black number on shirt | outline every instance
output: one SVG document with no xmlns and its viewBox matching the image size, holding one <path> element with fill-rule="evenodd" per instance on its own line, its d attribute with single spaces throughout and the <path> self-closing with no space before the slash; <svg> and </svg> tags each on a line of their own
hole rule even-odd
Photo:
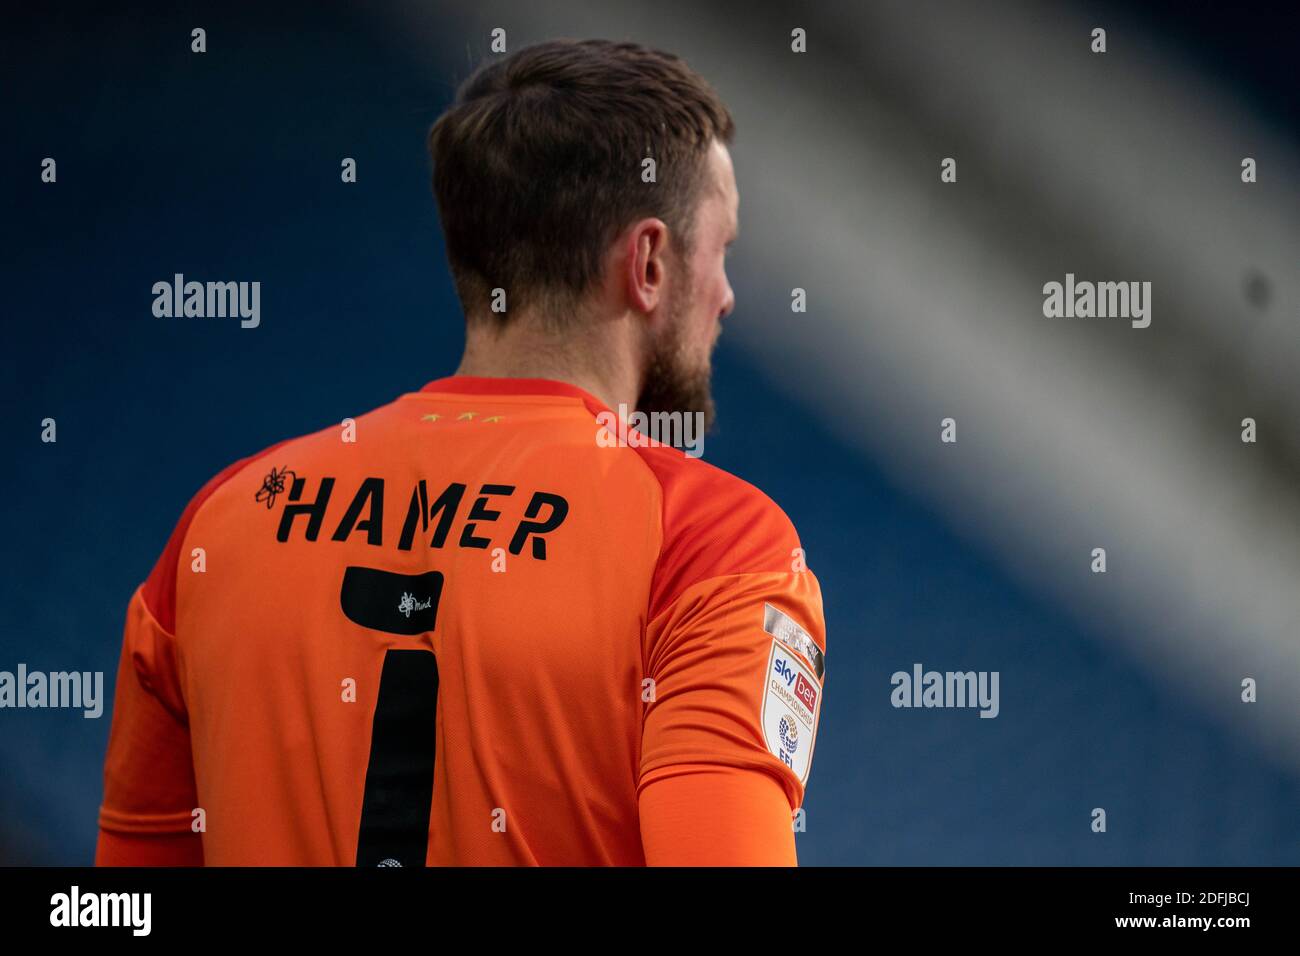
<svg viewBox="0 0 1300 956">
<path fill-rule="evenodd" d="M 424 866 L 427 852 L 436 757 L 436 726 L 439 677 L 437 658 L 431 650 L 390 648 L 384 652 L 373 722 L 356 857 L 356 866 Z M 438 571 L 413 576 L 354 566 L 346 568 L 340 600 L 345 615 L 353 622 L 373 630 L 412 636 L 433 631 L 444 578 Z"/>
</svg>

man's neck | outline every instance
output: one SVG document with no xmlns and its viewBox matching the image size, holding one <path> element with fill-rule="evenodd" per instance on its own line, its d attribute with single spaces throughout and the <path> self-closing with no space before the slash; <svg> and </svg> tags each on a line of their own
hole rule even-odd
<svg viewBox="0 0 1300 956">
<path fill-rule="evenodd" d="M 640 384 L 635 357 L 626 336 L 618 334 L 619 323 L 610 323 L 607 331 L 612 331 L 598 347 L 593 344 L 597 337 L 582 338 L 581 330 L 565 338 L 540 330 L 534 322 L 517 321 L 500 330 L 472 321 L 467 328 L 465 351 L 456 375 L 505 378 L 540 378 L 566 382 L 586 390 L 612 409 L 635 407 Z"/>
</svg>

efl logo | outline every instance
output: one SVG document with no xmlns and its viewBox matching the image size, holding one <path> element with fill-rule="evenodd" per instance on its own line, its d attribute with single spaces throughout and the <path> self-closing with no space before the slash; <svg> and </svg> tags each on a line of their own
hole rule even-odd
<svg viewBox="0 0 1300 956">
<path fill-rule="evenodd" d="M 813 684 L 806 679 L 803 674 L 798 674 L 794 690 L 795 695 L 808 707 L 810 711 L 815 711 L 815 706 L 817 698 L 817 691 Z"/>
<path fill-rule="evenodd" d="M 769 752 L 787 766 L 802 783 L 807 780 L 813 753 L 819 716 L 821 687 L 818 678 L 800 655 L 786 653 L 786 646 L 782 639 L 774 636 L 770 648 L 765 688 L 763 694 L 760 721 Z"/>
</svg>

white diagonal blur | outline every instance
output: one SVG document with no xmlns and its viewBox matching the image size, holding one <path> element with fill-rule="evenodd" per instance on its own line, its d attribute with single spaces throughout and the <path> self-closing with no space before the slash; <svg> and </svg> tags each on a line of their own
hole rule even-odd
<svg viewBox="0 0 1300 956">
<path fill-rule="evenodd" d="M 1300 767 L 1300 381 L 1300 198 L 1295 147 L 1233 94 L 1214 88 L 1155 39 L 1119 19 L 1097 24 L 1068 7 L 1016 3 L 825 3 L 788 14 L 784 6 L 604 5 L 594 0 L 563 0 L 543 5 L 486 4 L 454 14 L 473 29 L 507 28 L 512 48 L 552 36 L 626 37 L 679 52 L 717 86 L 737 118 L 736 164 L 742 197 L 737 311 L 726 326 L 781 387 L 1039 590 L 1070 606 L 1093 630 L 1139 659 L 1193 705 L 1205 708 L 1293 767 Z M 1123 319 L 1046 319 L 1040 288 L 1069 271 L 1092 280 L 1147 280 L 1153 284 L 1153 327 L 1135 330 Z M 441 18 L 413 4 L 401 9 L 413 48 L 440 28 Z M 1248 274 L 1266 277 L 1268 296 L 1255 305 L 1241 291 Z M 1260 680 L 1259 713 L 1240 703 L 1240 679 Z M 1259 186 L 1239 183 L 1240 160 L 1259 160 Z M 1087 52 L 1092 27 L 1107 28 L 1110 53 Z M 939 185 L 939 160 L 958 159 L 958 184 Z M 1259 419 L 1260 444 L 1240 443 L 1241 418 Z M 789 53 L 791 26 L 808 29 L 809 53 Z M 809 313 L 790 313 L 790 289 L 808 289 Z M 939 443 L 939 421 L 957 419 L 958 445 Z M 1094 546 L 1108 550 L 1108 574 L 1088 571 Z"/>
</svg>

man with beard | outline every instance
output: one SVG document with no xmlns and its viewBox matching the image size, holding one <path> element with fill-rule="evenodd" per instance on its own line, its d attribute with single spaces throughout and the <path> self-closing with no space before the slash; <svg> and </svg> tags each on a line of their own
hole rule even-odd
<svg viewBox="0 0 1300 956">
<path fill-rule="evenodd" d="M 715 92 L 677 57 L 628 43 L 556 41 L 524 49 L 475 72 L 430 133 L 434 188 L 468 334 L 458 370 L 349 423 L 356 441 L 341 441 L 337 427 L 288 441 L 228 467 L 197 493 L 128 611 L 105 776 L 98 860 L 101 864 L 446 865 L 794 865 L 794 841 L 822 703 L 825 637 L 820 591 L 788 518 L 756 488 L 666 444 L 598 441 L 612 408 L 699 414 L 711 421 L 710 354 L 734 301 L 723 257 L 737 230 L 737 190 L 728 148 L 734 124 Z"/>
</svg>

